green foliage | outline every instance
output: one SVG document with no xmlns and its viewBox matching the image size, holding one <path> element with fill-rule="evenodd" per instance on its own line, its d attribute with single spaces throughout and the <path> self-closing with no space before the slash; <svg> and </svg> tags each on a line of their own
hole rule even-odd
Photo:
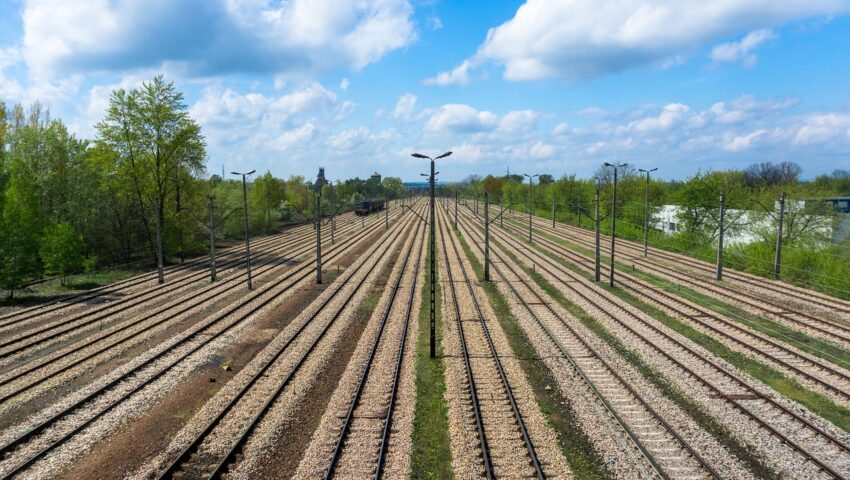
<svg viewBox="0 0 850 480">
<path fill-rule="evenodd" d="M 39 253 L 46 275 L 59 275 L 63 286 L 68 275 L 79 271 L 83 265 L 83 257 L 82 253 L 83 243 L 81 236 L 66 222 L 52 224 L 45 228 L 40 240 Z"/>
</svg>

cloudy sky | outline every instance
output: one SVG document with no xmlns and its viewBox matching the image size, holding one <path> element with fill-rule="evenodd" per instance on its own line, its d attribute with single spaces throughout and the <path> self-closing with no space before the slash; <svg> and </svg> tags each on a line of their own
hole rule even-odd
<svg viewBox="0 0 850 480">
<path fill-rule="evenodd" d="M 363 0 L 0 0 L 0 98 L 8 104 L 41 100 L 79 136 L 93 138 L 113 88 L 135 86 L 161 72 L 184 92 L 193 117 L 201 124 L 209 146 L 209 170 L 267 169 L 279 176 L 314 175 L 318 166 L 326 167 L 329 178 L 366 177 L 374 170 L 412 180 L 428 166 L 408 156 L 413 150 L 432 155 L 450 149 L 456 153 L 438 166 L 443 180 L 458 180 L 471 173 L 534 172 L 589 174 L 604 161 L 626 161 L 642 167 L 658 167 L 662 178 L 678 178 L 703 170 L 744 166 L 757 161 L 794 161 L 802 165 L 806 177 L 850 166 L 850 0 L 547 0 L 509 1 Z"/>
</svg>

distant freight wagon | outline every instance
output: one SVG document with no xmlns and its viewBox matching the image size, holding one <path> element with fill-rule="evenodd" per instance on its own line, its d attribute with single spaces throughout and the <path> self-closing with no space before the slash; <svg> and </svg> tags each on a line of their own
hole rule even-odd
<svg viewBox="0 0 850 480">
<path fill-rule="evenodd" d="M 356 208 L 354 212 L 357 216 L 364 216 L 368 215 L 373 212 L 381 210 L 385 207 L 385 200 L 372 200 L 362 202 L 359 207 Z"/>
</svg>

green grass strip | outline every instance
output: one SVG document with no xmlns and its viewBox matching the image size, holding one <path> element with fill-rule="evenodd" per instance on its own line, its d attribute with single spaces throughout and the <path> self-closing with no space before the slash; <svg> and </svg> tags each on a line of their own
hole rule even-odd
<svg viewBox="0 0 850 480">
<path fill-rule="evenodd" d="M 533 348 L 523 329 L 514 319 L 507 301 L 493 282 L 480 282 L 497 317 L 500 324 L 504 330 L 514 355 L 518 360 L 535 395 L 536 403 L 547 420 L 549 425 L 557 435 L 560 447 L 576 479 L 600 479 L 609 478 L 604 461 L 594 449 L 591 441 L 574 418 L 569 406 L 569 400 L 563 397 L 552 387 L 556 382 L 552 373 Z M 483 267 L 459 231 L 455 230 L 467 258 L 472 265 L 477 278 L 483 278 Z"/>
<path fill-rule="evenodd" d="M 416 390 L 416 399 L 412 434 L 411 479 L 452 479 L 453 475 L 448 420 L 448 409 L 444 396 L 446 390 L 444 373 L 443 350 L 441 341 L 436 342 L 436 359 L 430 359 L 430 313 L 429 309 L 430 285 L 427 278 L 421 289 L 421 306 L 418 320 L 419 328 L 416 346 L 415 380 Z M 438 339 L 442 337 L 442 296 L 440 282 L 436 283 L 436 332 Z M 430 253 L 428 251 L 425 266 L 430 263 Z"/>
<path fill-rule="evenodd" d="M 620 288 L 612 289 L 605 284 L 601 286 L 625 301 L 659 321 L 669 328 L 679 333 L 705 348 L 714 355 L 727 361 L 751 377 L 760 381 L 784 396 L 801 404 L 846 432 L 850 432 L 850 409 L 836 403 L 828 397 L 810 389 L 776 369 L 744 354 L 733 350 L 717 339 L 692 327 L 652 306 L 643 302 Z M 579 267 L 569 260 L 535 244 L 531 246 L 545 255 L 588 279 L 592 279 L 590 274 L 583 272 Z"/>
<path fill-rule="evenodd" d="M 698 424 L 724 446 L 758 478 L 778 479 L 782 476 L 767 464 L 754 447 L 741 441 L 721 422 L 716 419 L 684 391 L 657 369 L 647 363 L 635 352 L 627 347 L 591 315 L 568 299 L 540 273 L 528 267 L 516 256 L 497 242 L 493 243 L 504 252 L 531 277 L 542 290 L 556 301 L 629 363 L 634 366 L 644 379 L 657 388 L 669 399 L 677 405 Z"/>
</svg>

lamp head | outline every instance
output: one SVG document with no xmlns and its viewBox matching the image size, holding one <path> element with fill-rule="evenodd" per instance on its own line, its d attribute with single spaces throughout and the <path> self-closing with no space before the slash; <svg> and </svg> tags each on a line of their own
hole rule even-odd
<svg viewBox="0 0 850 480">
<path fill-rule="evenodd" d="M 449 156 L 452 155 L 453 152 L 452 151 L 448 151 L 435 158 L 436 159 L 444 158 Z"/>
<path fill-rule="evenodd" d="M 413 153 L 412 156 L 416 158 L 426 159 L 430 159 L 431 158 L 424 155 L 417 153 Z"/>
</svg>

